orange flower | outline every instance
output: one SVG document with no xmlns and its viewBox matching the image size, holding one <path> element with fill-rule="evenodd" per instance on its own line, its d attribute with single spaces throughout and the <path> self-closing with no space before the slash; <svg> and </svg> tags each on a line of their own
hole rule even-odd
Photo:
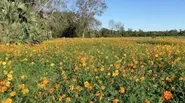
<svg viewBox="0 0 185 103">
<path fill-rule="evenodd" d="M 44 78 L 42 82 L 42 83 L 46 85 L 49 81 L 48 80 L 47 78 Z"/>
<path fill-rule="evenodd" d="M 48 89 L 50 90 L 47 92 L 52 93 L 56 90 L 54 88 L 50 88 L 52 89 Z"/>
<path fill-rule="evenodd" d="M 172 97 L 172 93 L 169 91 L 164 91 L 163 94 L 163 98 L 166 100 L 170 100 Z"/>
<path fill-rule="evenodd" d="M 7 99 L 1 102 L 4 103 L 12 103 L 12 99 L 10 98 Z"/>
<path fill-rule="evenodd" d="M 120 87 L 119 93 L 120 92 L 122 95 L 125 91 L 125 88 L 124 87 Z"/>
<path fill-rule="evenodd" d="M 87 80 L 84 84 L 85 87 L 89 89 L 92 89 L 92 86 L 91 85 Z"/>
<path fill-rule="evenodd" d="M 115 99 L 114 98 L 113 103 L 118 103 L 119 101 L 119 99 Z"/>
<path fill-rule="evenodd" d="M 92 101 L 88 102 L 91 103 L 95 103 Z"/>
<path fill-rule="evenodd" d="M 60 84 L 56 84 L 55 88 L 58 89 L 60 88 Z"/>
<path fill-rule="evenodd" d="M 14 91 L 12 91 L 9 95 L 12 97 L 16 95 L 16 92 Z"/>
<path fill-rule="evenodd" d="M 18 85 L 19 89 L 24 89 L 25 85 L 24 84 L 20 84 Z"/>
<path fill-rule="evenodd" d="M 0 92 L 4 92 L 8 89 L 6 88 L 8 87 L 4 86 L 0 88 Z"/>
<path fill-rule="evenodd" d="M 147 99 L 145 99 L 144 103 L 149 103 L 151 102 Z"/>
<path fill-rule="evenodd" d="M 115 64 L 115 67 L 118 69 L 121 67 L 119 63 Z"/>
<path fill-rule="evenodd" d="M 4 81 L 0 81 L 0 85 L 3 85 L 4 83 Z"/>
</svg>

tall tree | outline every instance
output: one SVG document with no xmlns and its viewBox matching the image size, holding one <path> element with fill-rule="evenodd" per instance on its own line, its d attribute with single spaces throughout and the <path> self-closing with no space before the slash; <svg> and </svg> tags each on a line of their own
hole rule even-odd
<svg viewBox="0 0 185 103">
<path fill-rule="evenodd" d="M 120 22 L 116 22 L 115 25 L 115 29 L 118 31 L 122 25 L 122 23 Z"/>
<path fill-rule="evenodd" d="M 124 25 L 122 25 L 119 30 L 119 32 L 123 37 L 124 35 Z"/>
<path fill-rule="evenodd" d="M 77 13 L 77 15 L 76 19 L 79 24 L 78 26 L 79 26 L 82 31 L 82 36 L 84 39 L 85 33 L 89 30 L 88 28 L 91 21 L 92 20 L 93 20 L 95 15 L 100 16 L 102 15 L 104 11 L 107 7 L 107 6 L 104 0 L 72 0 L 68 2 L 65 2 L 67 7 L 67 10 L 69 10 L 75 13 L 76 15 Z"/>
<path fill-rule="evenodd" d="M 115 21 L 113 19 L 109 21 L 109 27 L 111 31 L 111 34 L 113 34 L 113 31 L 115 27 Z"/>
</svg>

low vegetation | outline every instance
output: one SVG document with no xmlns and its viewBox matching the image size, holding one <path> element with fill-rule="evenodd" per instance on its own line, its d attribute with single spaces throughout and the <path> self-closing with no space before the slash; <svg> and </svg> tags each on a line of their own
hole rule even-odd
<svg viewBox="0 0 185 103">
<path fill-rule="evenodd" d="M 18 43 L 16 44 L 4 44 L 0 45 L 0 99 L 2 103 L 37 102 L 41 103 L 50 102 L 69 102 L 73 103 L 80 102 L 89 103 L 106 102 L 121 103 L 126 102 L 131 103 L 136 102 L 141 103 L 178 102 L 185 102 L 185 71 L 184 63 L 185 59 L 185 44 L 184 39 L 170 38 L 115 38 L 83 39 L 79 39 L 60 39 L 43 42 L 42 44 L 31 45 Z M 161 41 L 165 41 L 165 43 L 160 43 Z M 172 40 L 175 44 L 175 45 L 171 43 Z M 147 40 L 151 42 L 143 42 Z M 152 42 L 159 42 L 157 43 L 150 43 Z"/>
</svg>

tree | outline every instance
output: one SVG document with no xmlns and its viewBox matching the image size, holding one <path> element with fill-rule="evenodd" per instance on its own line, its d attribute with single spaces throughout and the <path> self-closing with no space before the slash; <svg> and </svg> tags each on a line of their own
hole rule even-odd
<svg viewBox="0 0 185 103">
<path fill-rule="evenodd" d="M 102 15 L 104 11 L 107 7 L 107 6 L 104 0 L 72 0 L 68 2 L 64 2 L 66 3 L 65 5 L 67 6 L 67 10 L 70 11 L 74 12 L 76 15 L 76 22 L 78 22 L 78 27 L 80 28 L 78 32 L 81 32 L 82 33 L 81 37 L 85 38 L 85 32 L 86 34 L 89 30 L 90 24 L 92 23 L 90 23 L 94 18 L 95 15 L 100 16 Z M 72 8 L 71 6 L 72 4 Z"/>
<path fill-rule="evenodd" d="M 119 30 L 119 32 L 123 37 L 124 35 L 124 26 L 122 25 Z"/>
<path fill-rule="evenodd" d="M 102 28 L 100 31 L 102 37 L 107 37 L 108 33 L 109 33 L 109 29 L 105 28 Z"/>
<path fill-rule="evenodd" d="M 122 23 L 120 22 L 116 22 L 115 24 L 115 28 L 118 32 L 119 30 L 122 25 Z"/>
<path fill-rule="evenodd" d="M 39 17 L 39 13 L 36 9 L 36 0 L 4 0 L 0 2 L 0 22 L 1 20 L 0 24 L 2 27 L 2 28 L 0 32 L 0 38 L 2 42 L 18 41 L 22 41 L 27 42 L 37 40 L 42 40 L 47 39 L 52 37 L 48 31 L 48 27 L 47 20 Z M 10 31 L 15 31 L 13 32 Z M 43 1 L 44 3 L 44 0 Z"/>
<path fill-rule="evenodd" d="M 111 31 L 111 34 L 113 34 L 113 31 L 115 27 L 115 21 L 113 19 L 109 21 L 109 27 Z"/>
</svg>

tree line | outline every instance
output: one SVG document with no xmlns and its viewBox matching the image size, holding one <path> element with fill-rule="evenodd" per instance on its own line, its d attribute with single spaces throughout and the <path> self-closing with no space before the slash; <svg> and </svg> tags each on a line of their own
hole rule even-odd
<svg viewBox="0 0 185 103">
<path fill-rule="evenodd" d="M 142 37 L 151 36 L 185 36 L 185 31 L 181 30 L 179 31 L 175 30 L 165 31 L 147 31 L 140 30 L 136 31 L 131 29 L 125 30 L 124 25 L 120 22 L 116 22 L 113 20 L 109 20 L 109 28 L 101 28 L 101 22 L 94 17 L 99 16 L 103 14 L 107 7 L 105 0 L 2 0 L 0 3 L 0 43 L 15 42 L 17 41 L 27 43 L 38 43 L 42 41 L 54 38 L 67 37 L 82 37 L 80 38 L 89 37 L 127 37 L 132 36 L 137 37 L 144 36 Z"/>
<path fill-rule="evenodd" d="M 185 36 L 185 30 L 177 30 L 161 31 L 146 31 L 140 30 L 136 31 L 136 30 L 129 29 L 125 31 L 119 30 L 113 30 L 105 28 L 102 28 L 99 32 L 97 36 L 98 37 L 150 37 L 165 36 Z"/>
</svg>

